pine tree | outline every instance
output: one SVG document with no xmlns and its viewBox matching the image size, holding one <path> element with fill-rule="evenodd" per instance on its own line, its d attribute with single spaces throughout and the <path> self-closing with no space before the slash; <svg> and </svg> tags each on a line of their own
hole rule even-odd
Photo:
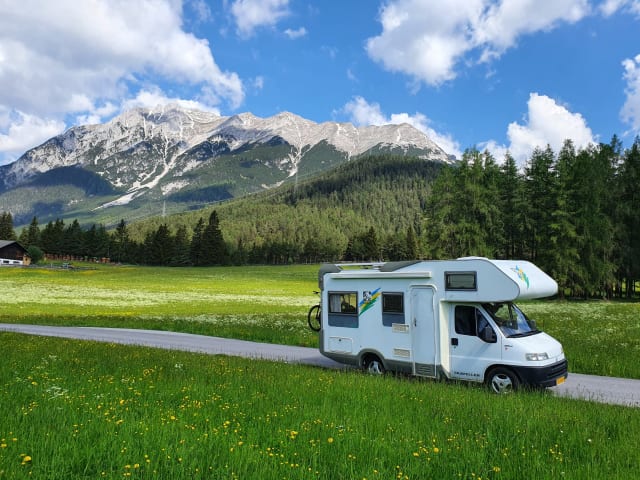
<svg viewBox="0 0 640 480">
<path fill-rule="evenodd" d="M 502 245 L 498 246 L 497 254 L 502 257 L 512 259 L 523 257 L 523 209 L 525 204 L 523 187 L 524 183 L 522 176 L 519 174 L 517 165 L 514 158 L 507 152 L 503 164 L 500 168 L 499 187 L 499 207 L 501 222 L 503 228 Z"/>
<path fill-rule="evenodd" d="M 200 266 L 204 265 L 203 242 L 203 238 L 205 227 L 203 218 L 200 218 L 197 223 L 194 229 L 191 241 L 190 248 L 190 257 L 192 265 Z"/>
<path fill-rule="evenodd" d="M 640 207 L 640 191 L 638 187 L 640 183 L 640 137 L 636 137 L 632 146 L 624 154 L 618 177 L 616 220 L 619 227 L 617 233 L 619 254 L 618 252 L 618 260 L 620 281 L 625 283 L 626 296 L 631 297 L 635 292 L 635 284 L 640 278 Z"/>
<path fill-rule="evenodd" d="M 549 227 L 550 235 L 550 250 L 548 255 L 551 263 L 550 275 L 559 283 L 559 296 L 563 296 L 566 289 L 571 291 L 575 290 L 575 281 L 574 274 L 576 267 L 580 262 L 580 257 L 578 249 L 578 238 L 574 221 L 576 207 L 572 200 L 575 181 L 575 169 L 576 153 L 572 140 L 566 140 L 559 154 L 555 167 L 556 184 L 555 201 L 555 208 L 551 215 L 551 223 Z"/>
<path fill-rule="evenodd" d="M 173 247 L 174 249 L 170 264 L 173 266 L 186 266 L 190 264 L 190 242 L 188 236 L 186 227 L 184 225 L 180 225 L 177 230 L 174 240 Z"/>
<path fill-rule="evenodd" d="M 40 234 L 40 246 L 45 253 L 58 255 L 64 253 L 64 221 L 60 219 L 56 219 L 55 223 L 50 221 L 45 227 Z M 37 227 L 37 220 L 36 225 Z"/>
<path fill-rule="evenodd" d="M 222 265 L 228 263 L 228 254 L 226 245 L 224 241 L 223 235 L 219 225 L 219 219 L 216 210 L 213 210 L 209 218 L 209 222 L 205 228 L 202 237 L 202 249 L 203 265 Z"/>
<path fill-rule="evenodd" d="M 555 183 L 555 175 L 553 170 L 555 158 L 551 147 L 547 146 L 545 151 L 536 147 L 525 170 L 525 184 L 527 203 L 525 207 L 526 216 L 525 233 L 526 244 L 525 249 L 525 255 L 545 271 L 550 271 L 552 267 L 552 260 L 550 256 L 551 248 L 551 233 L 550 229 L 552 212 L 556 210 L 556 203 L 555 194 L 557 190 Z"/>
<path fill-rule="evenodd" d="M 125 221 L 122 218 L 112 237 L 110 254 L 112 259 L 117 262 L 130 261 L 129 249 L 131 245 L 128 229 Z"/>
<path fill-rule="evenodd" d="M 23 228 L 20 237 L 20 243 L 26 248 L 33 246 L 40 246 L 41 240 L 41 234 L 37 218 L 34 216 L 28 228 Z"/>
<path fill-rule="evenodd" d="M 17 238 L 14 230 L 13 219 L 11 213 L 7 212 L 3 212 L 0 216 L 0 240 L 16 240 Z"/>
</svg>

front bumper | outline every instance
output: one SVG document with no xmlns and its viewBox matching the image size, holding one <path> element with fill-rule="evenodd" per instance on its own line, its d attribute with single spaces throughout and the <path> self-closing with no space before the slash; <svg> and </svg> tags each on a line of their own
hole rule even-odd
<svg viewBox="0 0 640 480">
<path fill-rule="evenodd" d="M 555 386 L 563 382 L 568 377 L 568 363 L 566 359 L 551 365 L 535 367 L 516 367 L 514 369 L 520 378 L 523 384 L 541 387 L 550 387 Z"/>
</svg>

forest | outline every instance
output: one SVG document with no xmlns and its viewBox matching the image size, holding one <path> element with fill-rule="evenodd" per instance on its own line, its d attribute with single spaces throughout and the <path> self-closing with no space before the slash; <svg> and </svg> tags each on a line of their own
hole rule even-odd
<svg viewBox="0 0 640 480">
<path fill-rule="evenodd" d="M 112 232 L 100 224 L 83 228 L 76 220 L 68 226 L 60 219 L 41 227 L 36 218 L 19 234 L 21 245 L 51 254 L 64 254 L 92 258 L 108 257 L 111 261 L 156 265 L 204 265 L 314 263 L 325 261 L 368 261 L 455 258 L 465 256 L 526 259 L 534 262 L 559 282 L 561 295 L 588 297 L 634 296 L 636 282 L 640 277 L 640 139 L 625 150 L 615 135 L 611 142 L 577 150 L 568 140 L 557 154 L 550 147 L 535 150 L 524 166 L 519 167 L 508 153 L 500 163 L 487 151 L 467 150 L 460 161 L 450 165 L 410 157 L 372 156 L 354 160 L 304 183 L 291 183 L 265 192 L 213 205 L 207 209 L 164 217 L 156 217 L 128 225 L 122 221 Z M 15 238 L 10 213 L 0 215 L 0 239 Z"/>
</svg>

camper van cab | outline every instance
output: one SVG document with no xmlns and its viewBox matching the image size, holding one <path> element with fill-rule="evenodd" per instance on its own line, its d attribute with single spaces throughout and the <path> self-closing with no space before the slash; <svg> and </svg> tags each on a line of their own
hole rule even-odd
<svg viewBox="0 0 640 480">
<path fill-rule="evenodd" d="M 543 331 L 513 302 L 520 300 L 548 297 L 557 294 L 557 283 L 531 262 L 470 257 L 455 260 L 375 263 L 365 264 L 323 264 L 319 272 L 319 285 L 321 292 L 321 309 L 320 350 L 323 355 L 342 363 L 362 367 L 373 373 L 383 373 L 386 369 L 425 377 L 453 379 L 484 383 L 497 393 L 506 393 L 517 389 L 522 385 L 549 387 L 563 383 L 567 376 L 567 364 L 561 344 Z"/>
</svg>

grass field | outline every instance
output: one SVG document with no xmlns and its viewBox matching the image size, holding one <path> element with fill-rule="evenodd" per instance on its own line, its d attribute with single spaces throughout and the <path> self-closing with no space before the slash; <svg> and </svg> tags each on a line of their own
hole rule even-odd
<svg viewBox="0 0 640 480">
<path fill-rule="evenodd" d="M 640 468 L 634 439 L 640 437 L 640 410 L 559 398 L 539 391 L 498 398 L 480 387 L 389 376 L 373 377 L 354 371 L 338 371 L 295 365 L 117 345 L 0 333 L 3 354 L 0 372 L 0 479 L 136 478 L 189 479 L 407 479 L 444 478 L 468 479 L 557 478 L 584 479 L 635 478 Z M 317 346 L 317 335 L 306 328 L 306 310 L 317 301 L 317 266 L 184 269 L 103 266 L 93 270 L 0 269 L 0 322 L 147 328 L 180 331 L 296 345 Z M 545 301 L 524 303 L 524 309 L 548 332 L 563 342 L 572 372 L 640 378 L 640 306 L 634 303 Z"/>
<path fill-rule="evenodd" d="M 197 268 L 165 268 L 100 266 L 92 270 L 0 269 L 0 322 L 121 327 L 168 330 L 285 344 L 317 347 L 317 335 L 306 328 L 307 309 L 319 299 L 312 292 L 317 289 L 317 265 L 299 266 Z M 579 302 L 539 301 L 522 304 L 523 308 L 541 327 L 563 344 L 572 372 L 640 379 L 640 303 L 593 301 Z"/>
<path fill-rule="evenodd" d="M 354 371 L 338 371 L 302 366 L 97 343 L 0 333 L 3 355 L 0 382 L 0 478 L 21 479 L 117 478 L 208 479 L 423 479 L 430 478 L 497 479 L 529 478 L 544 479 L 635 479 L 640 468 L 635 440 L 640 436 L 640 415 L 637 409 L 562 399 L 539 392 L 522 392 L 518 395 L 497 397 L 478 387 L 390 377 L 373 377 Z"/>
</svg>

